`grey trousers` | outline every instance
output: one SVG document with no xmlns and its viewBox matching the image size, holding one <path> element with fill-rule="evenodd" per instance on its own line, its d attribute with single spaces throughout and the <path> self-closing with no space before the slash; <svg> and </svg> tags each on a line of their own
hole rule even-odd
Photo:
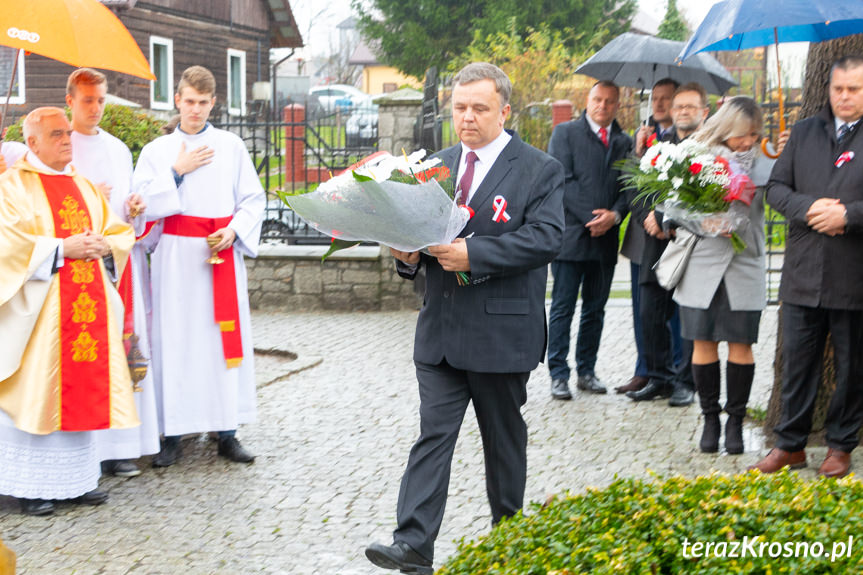
<svg viewBox="0 0 863 575">
<path fill-rule="evenodd" d="M 412 448 L 401 484 L 397 509 L 398 526 L 394 533 L 394 541 L 403 541 L 425 557 L 433 561 L 435 539 L 439 531 L 446 503 L 453 454 L 461 425 L 469 402 L 473 403 L 482 439 L 485 464 L 486 486 L 494 524 L 522 509 L 526 480 L 527 428 L 520 411 L 527 398 L 526 389 L 529 373 L 497 374 L 472 372 L 456 369 L 444 362 L 439 365 L 416 363 L 420 400 L 420 436 Z"/>
</svg>

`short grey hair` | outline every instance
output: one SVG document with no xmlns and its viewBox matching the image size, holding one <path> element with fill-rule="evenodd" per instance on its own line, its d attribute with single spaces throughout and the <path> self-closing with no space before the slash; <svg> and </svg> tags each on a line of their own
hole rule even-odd
<svg viewBox="0 0 863 575">
<path fill-rule="evenodd" d="M 505 72 L 498 67 L 490 63 L 484 62 L 474 62 L 463 67 L 455 76 L 453 80 L 453 85 L 462 85 L 488 79 L 492 80 L 495 84 L 495 89 L 501 100 L 502 107 L 508 105 L 512 91 L 512 84 Z"/>
<path fill-rule="evenodd" d="M 62 109 L 55 107 L 39 107 L 30 112 L 25 118 L 22 129 L 24 140 L 26 144 L 30 137 L 42 133 L 42 128 L 41 124 L 44 118 L 59 115 L 65 117 L 65 113 Z"/>
<path fill-rule="evenodd" d="M 745 96 L 735 96 L 725 101 L 716 113 L 706 121 L 702 127 L 692 136 L 695 140 L 710 146 L 722 145 L 730 138 L 742 136 L 753 130 L 761 134 L 763 125 L 763 119 L 761 109 L 753 99 Z"/>
</svg>

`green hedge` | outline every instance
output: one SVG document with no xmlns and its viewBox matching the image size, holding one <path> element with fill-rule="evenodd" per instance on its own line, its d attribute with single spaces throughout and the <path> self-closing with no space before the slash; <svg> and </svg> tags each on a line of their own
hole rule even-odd
<svg viewBox="0 0 863 575">
<path fill-rule="evenodd" d="M 113 104 L 107 104 L 99 126 L 125 143 L 132 153 L 135 163 L 144 145 L 161 135 L 160 129 L 166 123 L 151 116 L 146 111 Z M 23 142 L 22 125 L 24 117 L 22 117 L 14 124 L 9 126 L 6 136 L 6 140 Z M 69 117 L 71 113 L 67 107 L 66 112 Z"/>
<path fill-rule="evenodd" d="M 620 478 L 605 489 L 590 489 L 583 495 L 559 497 L 546 506 L 533 505 L 533 514 L 516 516 L 500 523 L 491 533 L 473 542 L 461 541 L 458 552 L 438 571 L 438 575 L 528 574 L 537 575 L 616 574 L 792 574 L 863 573 L 863 485 L 854 476 L 839 480 L 804 480 L 788 471 L 766 476 L 753 472 L 737 476 L 713 475 L 691 479 L 678 477 L 650 482 Z M 805 544 L 809 544 L 809 557 L 803 556 Z"/>
</svg>

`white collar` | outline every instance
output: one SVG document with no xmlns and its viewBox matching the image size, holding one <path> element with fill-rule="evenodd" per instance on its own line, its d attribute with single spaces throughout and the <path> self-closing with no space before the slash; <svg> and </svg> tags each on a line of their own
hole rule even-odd
<svg viewBox="0 0 863 575">
<path fill-rule="evenodd" d="M 38 158 L 38 156 L 30 150 L 28 150 L 25 156 L 27 161 L 34 167 L 53 175 L 71 175 L 72 171 L 71 162 L 65 166 L 62 171 L 58 171 L 48 166 Z"/>
<path fill-rule="evenodd" d="M 597 134 L 602 126 L 592 120 L 588 114 L 585 114 L 585 118 L 586 118 L 590 126 L 592 131 Z M 611 123 L 607 126 L 605 126 L 608 135 L 610 136 L 611 132 Z"/>
<path fill-rule="evenodd" d="M 846 122 L 834 116 L 834 129 L 838 134 L 839 129 L 843 124 L 847 124 L 849 129 L 851 129 L 861 120 L 859 119 L 853 122 Z"/>
<path fill-rule="evenodd" d="M 497 158 L 512 138 L 512 136 L 503 129 L 500 134 L 491 142 L 482 148 L 472 149 L 461 142 L 462 150 L 462 164 L 466 161 L 465 159 L 468 152 L 472 151 L 477 155 L 480 162 L 485 165 L 492 165 Z"/>
</svg>

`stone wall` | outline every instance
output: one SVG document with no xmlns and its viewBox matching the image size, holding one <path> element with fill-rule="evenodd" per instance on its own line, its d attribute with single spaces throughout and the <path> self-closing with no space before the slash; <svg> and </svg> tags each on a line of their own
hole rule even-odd
<svg viewBox="0 0 863 575">
<path fill-rule="evenodd" d="M 292 246 L 263 244 L 256 259 L 246 259 L 250 304 L 253 309 L 287 311 L 311 311 L 326 310 L 349 311 L 388 311 L 420 308 L 421 298 L 415 293 L 415 282 L 404 279 L 397 275 L 389 249 L 376 246 L 359 246 L 338 252 L 321 263 L 321 257 L 329 246 Z"/>
</svg>

